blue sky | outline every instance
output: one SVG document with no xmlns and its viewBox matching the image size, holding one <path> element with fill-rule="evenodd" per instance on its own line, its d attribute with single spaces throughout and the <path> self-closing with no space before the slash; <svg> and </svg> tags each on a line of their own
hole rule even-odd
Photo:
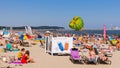
<svg viewBox="0 0 120 68">
<path fill-rule="evenodd" d="M 69 28 L 68 25 L 70 21 L 74 16 L 78 16 L 82 17 L 85 23 L 85 28 L 102 28 L 104 23 L 105 24 L 106 24 L 108 28 L 112 26 L 119 26 L 120 20 L 120 4 L 120 0 L 0 0 L 0 25 L 7 26 L 21 26 L 25 25 L 40 26 L 61 26 L 66 28 L 67 29 Z"/>
</svg>

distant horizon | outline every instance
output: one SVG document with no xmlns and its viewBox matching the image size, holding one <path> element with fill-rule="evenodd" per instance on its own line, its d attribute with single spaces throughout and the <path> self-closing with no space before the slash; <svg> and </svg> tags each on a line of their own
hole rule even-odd
<svg viewBox="0 0 120 68">
<path fill-rule="evenodd" d="M 0 25 L 0 27 L 23 27 L 28 26 L 30 25 L 23 25 L 19 26 L 21 25 L 15 26 L 6 26 L 2 25 L 4 26 Z M 89 29 L 92 30 L 100 30 L 104 28 L 102 27 L 100 28 L 84 28 L 82 29 L 89 30 Z M 55 26 L 47 26 L 48 27 L 63 27 L 64 29 L 73 30 L 75 29 L 67 28 L 66 28 L 62 26 L 57 26 L 53 25 Z M 120 29 L 120 27 L 118 26 L 113 26 L 113 27 L 109 27 L 109 29 L 107 26 L 107 30 L 110 30 L 114 27 L 117 27 Z M 47 25 L 42 25 L 44 26 L 30 26 L 32 27 L 44 27 Z"/>
<path fill-rule="evenodd" d="M 63 28 L 66 30 L 75 30 L 70 28 L 68 29 L 65 28 L 66 27 L 56 26 L 30 26 L 33 27 L 35 30 L 35 28 L 39 29 L 37 27 L 48 27 L 53 28 L 51 27 L 55 28 L 53 27 Z M 4 28 L 16 27 L 17 27 L 18 30 L 20 28 L 21 30 L 21 27 L 24 28 L 22 27 L 26 27 L 25 26 L 0 26 L 0 28 L 3 27 L 2 28 L 6 27 Z M 103 28 L 83 28 L 83 30 L 103 30 Z M 118 29 L 107 28 L 106 30 L 120 30 L 120 26 Z M 27 26 L 28 26 L 28 25 L 27 24 Z M 42 29 L 43 29 L 44 28 L 42 28 Z M 49 29 L 48 28 L 48 30 L 49 30 Z"/>
</svg>

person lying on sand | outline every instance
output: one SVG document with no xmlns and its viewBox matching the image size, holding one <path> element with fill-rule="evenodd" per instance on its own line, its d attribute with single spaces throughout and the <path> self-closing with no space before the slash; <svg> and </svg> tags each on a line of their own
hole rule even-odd
<svg viewBox="0 0 120 68">
<path fill-rule="evenodd" d="M 9 41 L 7 41 L 6 48 L 7 51 L 12 51 L 13 50 L 12 43 Z"/>
<path fill-rule="evenodd" d="M 98 58 L 98 57 L 95 53 L 94 49 L 92 49 L 94 48 L 90 49 L 88 58 L 90 62 L 92 62 L 96 63 L 96 62 Z"/>
<path fill-rule="evenodd" d="M 104 55 L 104 51 L 101 50 L 99 53 L 99 58 L 103 61 L 107 60 L 108 58 Z"/>
<path fill-rule="evenodd" d="M 13 50 L 19 50 L 18 46 L 15 42 L 12 44 Z"/>
</svg>

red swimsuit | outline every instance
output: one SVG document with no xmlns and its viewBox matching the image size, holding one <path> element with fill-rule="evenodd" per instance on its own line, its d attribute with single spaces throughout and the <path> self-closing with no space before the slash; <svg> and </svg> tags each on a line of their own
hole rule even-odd
<svg viewBox="0 0 120 68">
<path fill-rule="evenodd" d="M 27 56 L 25 56 L 25 54 L 22 56 L 21 63 L 27 63 Z"/>
</svg>

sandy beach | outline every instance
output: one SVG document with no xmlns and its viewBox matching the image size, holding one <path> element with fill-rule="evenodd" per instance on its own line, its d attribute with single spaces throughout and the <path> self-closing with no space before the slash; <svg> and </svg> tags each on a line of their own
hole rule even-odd
<svg viewBox="0 0 120 68">
<path fill-rule="evenodd" d="M 120 68 L 120 35 L 120 8 L 120 0 L 0 0 L 0 54 L 0 68 Z"/>
<path fill-rule="evenodd" d="M 53 56 L 46 53 L 45 54 L 45 50 L 39 46 L 37 45 L 35 45 L 31 47 L 26 47 L 26 50 L 30 50 L 30 54 L 33 59 L 34 57 L 35 63 L 32 63 L 24 64 L 21 66 L 17 65 L 16 67 L 15 64 L 12 64 L 0 63 L 0 66 L 3 67 L 10 66 L 16 68 L 119 68 L 120 61 L 118 61 L 120 58 L 120 52 L 118 51 L 114 52 L 113 55 L 114 53 L 113 57 L 109 58 L 112 60 L 112 64 L 111 65 L 101 64 L 97 65 L 89 64 L 74 64 L 69 60 L 69 56 Z M 17 55 L 17 53 L 16 53 L 8 53 L 6 54 Z"/>
</svg>

